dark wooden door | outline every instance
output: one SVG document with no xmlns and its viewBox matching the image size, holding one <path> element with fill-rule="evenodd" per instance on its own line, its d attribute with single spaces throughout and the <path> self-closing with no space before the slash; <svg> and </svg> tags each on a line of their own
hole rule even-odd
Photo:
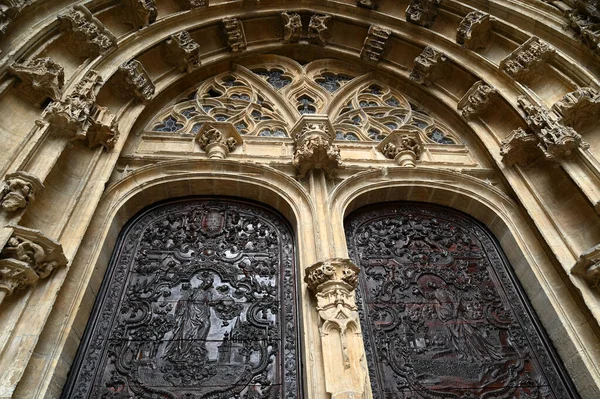
<svg viewBox="0 0 600 399">
<path fill-rule="evenodd" d="M 66 388 L 62 398 L 224 399 L 237 398 L 300 398 L 300 391 L 297 337 L 296 292 L 294 244 L 290 227 L 274 212 L 257 205 L 234 200 L 194 199 L 161 204 L 145 211 L 127 225 L 120 237 Z"/>
<path fill-rule="evenodd" d="M 562 399 L 578 397 L 552 349 L 501 250 L 491 235 L 483 226 L 467 215 L 441 207 L 417 203 L 386 203 L 356 211 L 347 218 L 346 234 L 351 256 L 361 269 L 359 284 L 358 301 L 373 393 L 376 399 L 454 398 L 459 399 L 489 398 L 500 399 Z"/>
</svg>

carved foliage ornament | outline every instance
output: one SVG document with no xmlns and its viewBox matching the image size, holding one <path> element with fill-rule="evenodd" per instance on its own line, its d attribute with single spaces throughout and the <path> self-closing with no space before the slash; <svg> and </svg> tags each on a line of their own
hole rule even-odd
<svg viewBox="0 0 600 399">
<path fill-rule="evenodd" d="M 7 175 L 0 192 L 0 203 L 3 209 L 9 212 L 13 212 L 19 209 L 23 209 L 35 198 L 35 194 L 40 192 L 43 187 L 42 182 L 35 176 L 23 171 L 18 171 Z"/>
<path fill-rule="evenodd" d="M 509 265 L 488 232 L 470 217 L 444 208 L 415 203 L 394 203 L 361 210 L 351 215 L 345 224 L 350 253 L 361 269 L 357 293 L 357 301 L 374 399 L 392 398 L 469 398 L 524 399 L 534 398 L 565 399 L 579 397 L 544 337 L 529 305 L 522 299 L 524 295 Z"/>
<path fill-rule="evenodd" d="M 97 56 L 117 47 L 117 39 L 112 33 L 108 31 L 100 21 L 94 17 L 88 9 L 82 5 L 76 5 L 64 13 L 57 15 L 60 22 L 60 29 L 69 33 L 66 38 L 65 47 L 72 49 L 85 57 L 93 56 Z"/>
<path fill-rule="evenodd" d="M 242 23 L 239 19 L 235 18 L 223 18 L 222 21 L 227 41 L 230 51 L 234 52 L 238 52 L 246 50 L 247 44 L 245 34 Z"/>
<path fill-rule="evenodd" d="M 164 58 L 169 64 L 177 67 L 180 72 L 191 72 L 196 69 L 201 65 L 200 52 L 200 46 L 197 42 L 193 40 L 189 33 L 185 30 L 170 36 L 170 39 L 166 40 Z"/>
<path fill-rule="evenodd" d="M 410 3 L 405 12 L 406 20 L 412 23 L 428 28 L 432 26 L 437 16 L 437 8 L 442 0 L 411 0 Z"/>
<path fill-rule="evenodd" d="M 360 55 L 363 60 L 374 62 L 379 62 L 383 54 L 387 40 L 392 32 L 388 29 L 372 25 L 369 29 L 367 37 L 365 39 L 363 47 Z"/>
<path fill-rule="evenodd" d="M 39 231 L 18 226 L 8 226 L 13 230 L 11 235 L 0 253 L 0 290 L 4 290 L 9 295 L 15 290 L 34 284 L 37 280 L 45 278 L 56 268 L 66 266 L 67 260 L 63 253 L 62 246 L 57 242 L 45 236 Z"/>
<path fill-rule="evenodd" d="M 418 83 L 427 86 L 431 85 L 435 80 L 444 76 L 446 67 L 447 58 L 445 54 L 438 50 L 430 46 L 427 46 L 420 55 L 415 58 L 414 62 L 414 66 L 409 77 Z"/>
<path fill-rule="evenodd" d="M 84 339 L 62 398 L 113 398 L 117 397 L 162 398 L 272 398 L 293 399 L 302 397 L 298 366 L 296 301 L 293 233 L 282 219 L 261 207 L 237 201 L 198 199 L 160 205 L 143 213 L 128 227 L 114 256 L 98 299 L 98 310 L 91 316 L 94 323 Z"/>
<path fill-rule="evenodd" d="M 464 47 L 475 51 L 486 47 L 490 39 L 492 31 L 492 21 L 489 14 L 486 14 L 480 11 L 472 11 L 462 20 L 457 30 L 456 41 L 459 44 L 463 45 Z"/>
<path fill-rule="evenodd" d="M 50 58 L 36 58 L 30 61 L 26 64 L 14 64 L 8 68 L 11 73 L 17 76 L 20 81 L 17 87 L 18 91 L 26 98 L 38 107 L 42 105 L 48 97 L 57 102 L 61 97 L 62 91 L 64 84 L 64 69 Z"/>
</svg>

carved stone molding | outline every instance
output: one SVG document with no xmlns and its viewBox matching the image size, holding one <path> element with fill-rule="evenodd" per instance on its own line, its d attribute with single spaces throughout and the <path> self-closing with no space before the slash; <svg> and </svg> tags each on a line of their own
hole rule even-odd
<svg viewBox="0 0 600 399">
<path fill-rule="evenodd" d="M 343 167 L 338 147 L 332 143 L 335 138 L 333 127 L 326 115 L 321 115 L 312 114 L 303 116 L 292 129 L 292 136 L 295 141 L 295 149 L 293 159 L 293 165 L 298 169 L 300 178 L 304 177 L 310 170 L 317 169 L 323 170 L 327 175 L 331 175 L 337 169 Z"/>
<path fill-rule="evenodd" d="M 148 75 L 141 62 L 134 59 L 122 64 L 119 68 L 118 76 L 114 80 L 113 87 L 121 98 L 126 98 L 134 97 L 143 102 L 149 101 L 153 96 L 155 91 L 155 87 L 151 79 Z"/>
<path fill-rule="evenodd" d="M 413 68 L 410 75 L 410 79 L 415 81 L 420 84 L 427 86 L 431 85 L 435 80 L 444 76 L 445 72 L 447 58 L 444 53 L 441 52 L 430 46 L 427 46 L 420 55 L 415 58 Z"/>
<path fill-rule="evenodd" d="M 169 64 L 178 68 L 179 72 L 191 72 L 196 69 L 201 65 L 200 50 L 200 45 L 195 41 L 192 38 L 188 32 L 185 30 L 171 36 L 165 43 L 164 59 Z"/>
<path fill-rule="evenodd" d="M 405 12 L 406 20 L 409 22 L 428 28 L 432 26 L 437 16 L 437 8 L 441 1 L 442 0 L 411 0 L 410 3 Z"/>
<path fill-rule="evenodd" d="M 294 13 L 282 12 L 281 17 L 283 24 L 283 43 L 296 43 L 302 38 L 303 34 L 303 28 L 301 18 L 298 13 Z"/>
<path fill-rule="evenodd" d="M 0 35 L 6 33 L 9 27 L 12 23 L 22 11 L 26 7 L 33 3 L 35 0 L 3 0 L 0 5 Z"/>
<path fill-rule="evenodd" d="M 539 139 L 536 135 L 521 128 L 520 128 L 513 131 L 502 141 L 500 155 L 503 157 L 502 160 L 507 166 L 512 166 L 515 164 L 522 166 L 526 166 L 541 157 L 544 153 L 539 144 Z"/>
<path fill-rule="evenodd" d="M 308 28 L 308 39 L 310 43 L 321 45 L 327 45 L 329 40 L 331 36 L 330 26 L 332 19 L 331 15 L 325 14 L 316 14 L 311 16 Z"/>
<path fill-rule="evenodd" d="M 137 30 L 147 26 L 156 21 L 158 14 L 157 6 L 155 0 L 125 0 L 124 2 L 127 12 L 127 16 L 128 20 Z"/>
<path fill-rule="evenodd" d="M 480 11 L 472 11 L 462 20 L 457 30 L 456 42 L 471 50 L 475 51 L 481 48 L 485 48 L 490 40 L 493 26 L 493 24 L 489 14 L 484 13 Z"/>
<path fill-rule="evenodd" d="M 41 181 L 35 176 L 29 173 L 22 171 L 19 171 L 7 174 L 0 192 L 0 203 L 3 209 L 9 212 L 13 212 L 18 209 L 22 209 L 26 207 L 28 203 L 34 200 L 35 194 L 40 192 L 44 187 Z"/>
<path fill-rule="evenodd" d="M 555 50 L 535 36 L 529 39 L 500 62 L 500 69 L 510 76 L 514 79 L 525 83 L 529 83 L 533 82 L 540 77 L 540 67 L 553 57 Z"/>
<path fill-rule="evenodd" d="M 378 9 L 379 5 L 379 0 L 357 0 L 357 6 L 365 8 L 374 10 Z"/>
<path fill-rule="evenodd" d="M 238 52 L 246 50 L 247 44 L 244 30 L 242 22 L 236 18 L 228 18 L 230 17 L 222 19 L 227 42 L 231 52 Z"/>
<path fill-rule="evenodd" d="M 568 93 L 560 100 L 553 105 L 552 110 L 561 116 L 560 122 L 564 125 L 573 127 L 575 130 L 579 131 L 598 123 L 598 115 L 600 115 L 600 92 L 590 87 L 584 87 L 572 92 Z"/>
<path fill-rule="evenodd" d="M 39 280 L 45 278 L 55 269 L 67 265 L 68 261 L 63 252 L 61 244 L 47 237 L 39 231 L 18 226 L 8 226 L 12 231 L 0 254 L 0 289 L 10 295 L 14 290 L 21 289 L 33 284 Z"/>
<path fill-rule="evenodd" d="M 390 30 L 378 26 L 372 25 L 369 29 L 367 36 L 365 39 L 360 55 L 363 60 L 373 62 L 379 62 L 383 54 L 387 40 L 391 34 Z"/>
<path fill-rule="evenodd" d="M 187 10 L 192 10 L 192 9 L 208 7 L 209 5 L 209 0 L 178 0 L 179 3 L 181 7 Z"/>
<path fill-rule="evenodd" d="M 113 147 L 119 133 L 116 118 L 107 108 L 98 106 L 95 102 L 97 88 L 104 82 L 96 71 L 90 71 L 77 85 L 74 91 L 63 100 L 51 103 L 45 110 L 45 118 L 50 124 L 53 134 L 87 141 L 88 146 L 93 147 L 99 144 L 108 149 Z"/>
<path fill-rule="evenodd" d="M 202 150 L 206 151 L 208 157 L 212 159 L 224 159 L 241 144 L 243 143 L 243 139 L 233 124 L 226 122 L 205 122 L 199 132 L 197 133 L 196 138 Z"/>
<path fill-rule="evenodd" d="M 420 157 L 423 149 L 423 147 L 419 131 L 410 127 L 408 128 L 402 128 L 389 134 L 377 147 L 387 158 L 395 160 L 399 166 L 414 167 L 416 162 Z"/>
<path fill-rule="evenodd" d="M 600 294 L 600 244 L 599 244 L 580 255 L 576 263 L 571 269 L 571 273 L 581 277 L 594 289 Z"/>
<path fill-rule="evenodd" d="M 60 23 L 60 29 L 69 33 L 66 37 L 67 43 L 64 43 L 64 47 L 71 49 L 84 57 L 95 56 L 105 53 L 117 47 L 117 40 L 115 36 L 105 28 L 103 24 L 91 14 L 91 13 L 84 5 L 76 5 L 66 12 L 58 15 Z"/>
<path fill-rule="evenodd" d="M 17 76 L 20 81 L 17 85 L 17 89 L 21 94 L 24 97 L 35 105 L 39 107 L 49 98 L 55 101 L 60 100 L 62 93 L 62 89 L 64 85 L 64 69 L 50 58 L 37 58 L 30 61 L 26 64 L 14 64 L 8 68 L 11 73 Z"/>
<path fill-rule="evenodd" d="M 458 103 L 457 108 L 466 119 L 470 119 L 480 114 L 483 110 L 487 108 L 498 95 L 498 91 L 482 81 L 478 81 L 472 86 Z"/>
</svg>

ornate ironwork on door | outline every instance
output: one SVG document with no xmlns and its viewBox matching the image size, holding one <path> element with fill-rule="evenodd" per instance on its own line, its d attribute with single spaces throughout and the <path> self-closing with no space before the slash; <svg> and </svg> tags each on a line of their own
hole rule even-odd
<svg viewBox="0 0 600 399">
<path fill-rule="evenodd" d="M 294 266 L 294 245 L 290 228 L 280 217 L 260 206 L 232 200 L 199 199 L 178 201 L 153 207 L 137 217 L 124 230 L 108 270 L 63 398 L 223 399 L 240 398 L 299 398 L 296 300 Z"/>
<path fill-rule="evenodd" d="M 502 252 L 485 228 L 468 216 L 445 208 L 415 203 L 391 203 L 357 211 L 347 219 L 346 230 L 351 256 L 361 268 L 358 293 L 358 303 L 374 399 L 454 398 L 459 399 L 491 398 L 498 399 L 562 399 L 578 397 L 556 357 Z"/>
</svg>

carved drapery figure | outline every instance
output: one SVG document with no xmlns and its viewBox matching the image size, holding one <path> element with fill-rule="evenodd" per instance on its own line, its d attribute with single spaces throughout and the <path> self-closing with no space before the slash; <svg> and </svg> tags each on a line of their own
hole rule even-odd
<svg viewBox="0 0 600 399">
<path fill-rule="evenodd" d="M 464 398 L 492 397 L 502 399 L 546 397 L 556 399 L 577 398 L 571 382 L 565 379 L 556 355 L 549 350 L 527 304 L 523 300 L 510 267 L 487 231 L 468 216 L 449 209 L 418 203 L 389 203 L 360 210 L 349 216 L 346 223 L 346 233 L 351 257 L 359 261 L 360 275 L 357 293 L 357 300 L 374 399 L 391 397 Z"/>
<path fill-rule="evenodd" d="M 593 289 L 600 293 L 600 245 L 597 245 L 580 255 L 576 263 L 571 270 L 574 275 L 581 276 L 589 285 Z"/>
<path fill-rule="evenodd" d="M 12 23 L 23 10 L 28 6 L 34 2 L 34 0 L 3 0 L 2 4 L 0 4 L 0 35 L 4 34 L 8 29 Z"/>
<path fill-rule="evenodd" d="M 127 17 L 127 21 L 136 29 L 140 29 L 147 26 L 156 21 L 158 14 L 157 6 L 155 0 L 124 0 Z"/>
<path fill-rule="evenodd" d="M 574 8 L 566 12 L 566 15 L 570 22 L 569 25 L 579 36 L 582 41 L 592 52 L 595 56 L 600 56 L 600 3 L 596 0 L 574 0 Z"/>
</svg>

